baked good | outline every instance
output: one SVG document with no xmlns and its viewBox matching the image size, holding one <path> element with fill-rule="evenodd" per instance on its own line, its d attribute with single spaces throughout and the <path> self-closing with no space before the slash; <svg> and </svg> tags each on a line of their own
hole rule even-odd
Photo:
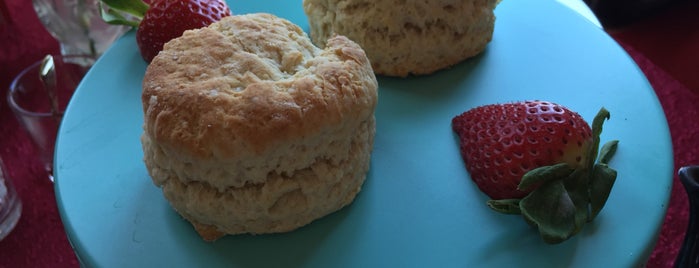
<svg viewBox="0 0 699 268">
<path fill-rule="evenodd" d="M 446 68 L 478 54 L 484 50 L 492 38 L 495 18 L 493 11 L 499 0 L 434 0 L 416 1 L 392 0 L 303 0 L 303 7 L 309 21 L 311 37 L 315 44 L 323 47 L 327 38 L 335 34 L 344 35 L 356 42 L 366 51 L 375 72 L 382 75 L 403 77 L 410 74 L 419 75 L 429 74 L 441 69 Z"/>
<path fill-rule="evenodd" d="M 226 234 L 259 234 L 291 231 L 348 205 L 360 190 L 369 167 L 375 129 L 374 109 L 377 103 L 377 82 L 365 53 L 357 44 L 342 36 L 330 37 L 324 50 L 317 48 L 299 27 L 273 15 L 259 13 L 227 17 L 205 28 L 185 32 L 181 37 L 168 42 L 147 68 L 143 82 L 144 131 L 142 138 L 145 164 L 154 184 L 162 188 L 163 194 L 175 210 L 191 223 L 205 240 L 214 240 Z"/>
</svg>

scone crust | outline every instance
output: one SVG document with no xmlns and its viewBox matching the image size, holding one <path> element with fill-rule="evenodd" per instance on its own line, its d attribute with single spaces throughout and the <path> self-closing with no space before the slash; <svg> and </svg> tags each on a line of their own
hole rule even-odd
<svg viewBox="0 0 699 268">
<path fill-rule="evenodd" d="M 166 150 L 169 157 L 202 161 L 235 158 L 244 161 L 270 152 L 300 138 L 322 132 L 341 124 L 356 125 L 373 115 L 378 97 L 376 79 L 364 51 L 355 43 L 342 36 L 330 37 L 324 50 L 318 49 L 298 26 L 270 14 L 252 14 L 227 17 L 209 27 L 185 32 L 183 36 L 168 43 L 147 69 L 144 77 L 142 99 L 144 114 L 144 133 Z M 263 174 L 238 176 L 226 182 L 208 181 L 221 190 L 227 187 L 239 187 L 247 183 L 263 183 Z M 180 174 L 181 179 L 188 180 L 187 174 Z"/>
<path fill-rule="evenodd" d="M 146 167 L 154 183 L 163 189 L 164 196 L 178 213 L 191 222 L 205 240 L 213 240 L 224 234 L 285 232 L 292 230 L 339 209 L 351 202 L 359 191 L 368 171 L 375 130 L 374 112 L 378 99 L 376 78 L 366 55 L 360 46 L 343 36 L 330 37 L 324 50 L 314 46 L 307 35 L 296 25 L 270 14 L 258 13 L 227 17 L 205 28 L 187 31 L 180 37 L 168 42 L 147 68 L 143 82 L 142 100 L 144 115 L 142 142 Z"/>
<path fill-rule="evenodd" d="M 312 41 L 323 48 L 328 37 L 337 34 L 344 35 L 356 42 L 366 51 L 375 72 L 383 75 L 404 77 L 410 74 L 419 75 L 429 74 L 451 66 L 482 52 L 491 40 L 494 29 L 495 16 L 493 11 L 499 0 L 427 0 L 423 1 L 389 0 L 303 0 L 303 8 L 309 19 Z"/>
<path fill-rule="evenodd" d="M 314 46 L 299 27 L 269 14 L 258 14 L 227 17 L 207 28 L 185 32 L 183 36 L 168 43 L 147 69 L 143 82 L 142 102 L 145 113 L 146 131 L 158 141 L 169 143 L 204 158 L 212 153 L 225 157 L 235 154 L 240 141 L 251 146 L 250 150 L 261 151 L 277 143 L 315 132 L 324 125 L 340 122 L 349 114 L 358 112 L 357 118 L 365 118 L 373 111 L 377 98 L 375 77 L 367 74 L 367 59 L 362 49 L 353 42 L 342 36 L 329 37 L 327 49 L 322 50 Z M 222 144 L 226 139 L 231 142 Z"/>
</svg>

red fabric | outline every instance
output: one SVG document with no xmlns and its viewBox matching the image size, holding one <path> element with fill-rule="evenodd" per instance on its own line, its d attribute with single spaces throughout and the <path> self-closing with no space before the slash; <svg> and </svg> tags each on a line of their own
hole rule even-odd
<svg viewBox="0 0 699 268">
<path fill-rule="evenodd" d="M 608 31 L 629 53 L 647 77 L 654 89 L 664 109 L 669 125 L 673 143 L 675 170 L 685 165 L 699 165 L 699 20 L 696 16 L 699 12 L 699 1 L 687 1 L 675 5 L 653 16 L 623 28 Z M 687 196 L 676 174 L 675 176 L 668 211 L 655 249 L 647 263 L 647 267 L 672 267 L 675 258 L 682 244 L 688 221 L 689 205 Z"/>
<path fill-rule="evenodd" d="M 15 186 L 23 204 L 22 215 L 16 227 L 4 240 L 0 241 L 0 267 L 79 267 L 79 263 L 68 242 L 57 208 L 52 184 L 45 176 L 38 160 L 32 157 L 34 150 L 32 143 L 13 116 L 5 100 L 6 93 L 12 78 L 26 66 L 41 59 L 48 53 L 59 54 L 58 44 L 44 29 L 34 12 L 31 1 L 21 0 L 3 0 L 8 11 L 1 14 L 7 14 L 0 23 L 0 155 L 7 169 L 7 174 Z"/>
<path fill-rule="evenodd" d="M 80 267 L 77 259 L 71 249 L 58 214 L 52 185 L 45 177 L 37 160 L 32 157 L 34 149 L 25 133 L 20 127 L 3 100 L 12 78 L 24 67 L 50 53 L 58 53 L 58 45 L 42 27 L 31 6 L 31 1 L 17 0 L 0 0 L 6 2 L 6 10 L 1 10 L 0 14 L 11 14 L 0 25 L 0 114 L 0 155 L 8 168 L 8 175 L 15 185 L 24 205 L 23 214 L 15 230 L 0 242 L 0 267 Z M 694 1 L 679 6 L 626 28 L 610 31 L 611 35 L 626 49 L 649 79 L 665 110 L 673 140 L 675 168 L 691 164 L 699 164 L 699 53 L 699 22 L 693 14 L 699 14 L 699 4 Z M 686 195 L 676 176 L 666 219 L 655 249 L 646 267 L 671 267 L 682 242 L 688 218 L 688 205 Z"/>
</svg>

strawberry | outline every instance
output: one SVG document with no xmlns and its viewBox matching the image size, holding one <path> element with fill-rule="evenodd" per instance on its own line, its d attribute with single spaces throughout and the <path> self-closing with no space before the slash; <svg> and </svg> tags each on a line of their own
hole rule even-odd
<svg viewBox="0 0 699 268">
<path fill-rule="evenodd" d="M 602 108 L 590 127 L 580 115 L 560 105 L 544 101 L 526 101 L 520 102 L 488 105 L 477 107 L 453 118 L 452 127 L 459 137 L 461 153 L 467 169 L 477 187 L 492 199 L 486 204 L 496 211 L 509 214 L 521 214 L 526 221 L 538 227 L 542 237 L 547 243 L 560 243 L 580 231 L 583 225 L 596 217 L 606 202 L 616 177 L 616 171 L 609 167 L 608 163 L 616 150 L 618 141 L 610 141 L 602 149 L 597 163 L 599 137 L 604 120 L 609 118 L 609 112 Z"/>
<path fill-rule="evenodd" d="M 101 14 L 104 20 L 112 24 L 123 24 L 137 27 L 136 38 L 140 52 L 145 61 L 150 62 L 162 49 L 165 43 L 182 35 L 184 31 L 204 27 L 225 17 L 231 15 L 230 10 L 224 0 L 152 0 L 147 3 L 140 0 L 103 0 L 102 2 L 110 8 Z"/>
</svg>

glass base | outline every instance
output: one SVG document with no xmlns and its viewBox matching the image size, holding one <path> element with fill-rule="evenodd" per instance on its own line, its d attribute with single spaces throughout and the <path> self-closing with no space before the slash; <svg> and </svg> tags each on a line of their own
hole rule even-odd
<svg viewBox="0 0 699 268">
<path fill-rule="evenodd" d="M 22 206 L 21 202 L 13 188 L 4 184 L 5 183 L 1 177 L 0 179 L 0 240 L 4 239 L 14 228 L 19 220 L 21 216 Z M 0 172 L 0 176 L 2 175 Z"/>
</svg>

